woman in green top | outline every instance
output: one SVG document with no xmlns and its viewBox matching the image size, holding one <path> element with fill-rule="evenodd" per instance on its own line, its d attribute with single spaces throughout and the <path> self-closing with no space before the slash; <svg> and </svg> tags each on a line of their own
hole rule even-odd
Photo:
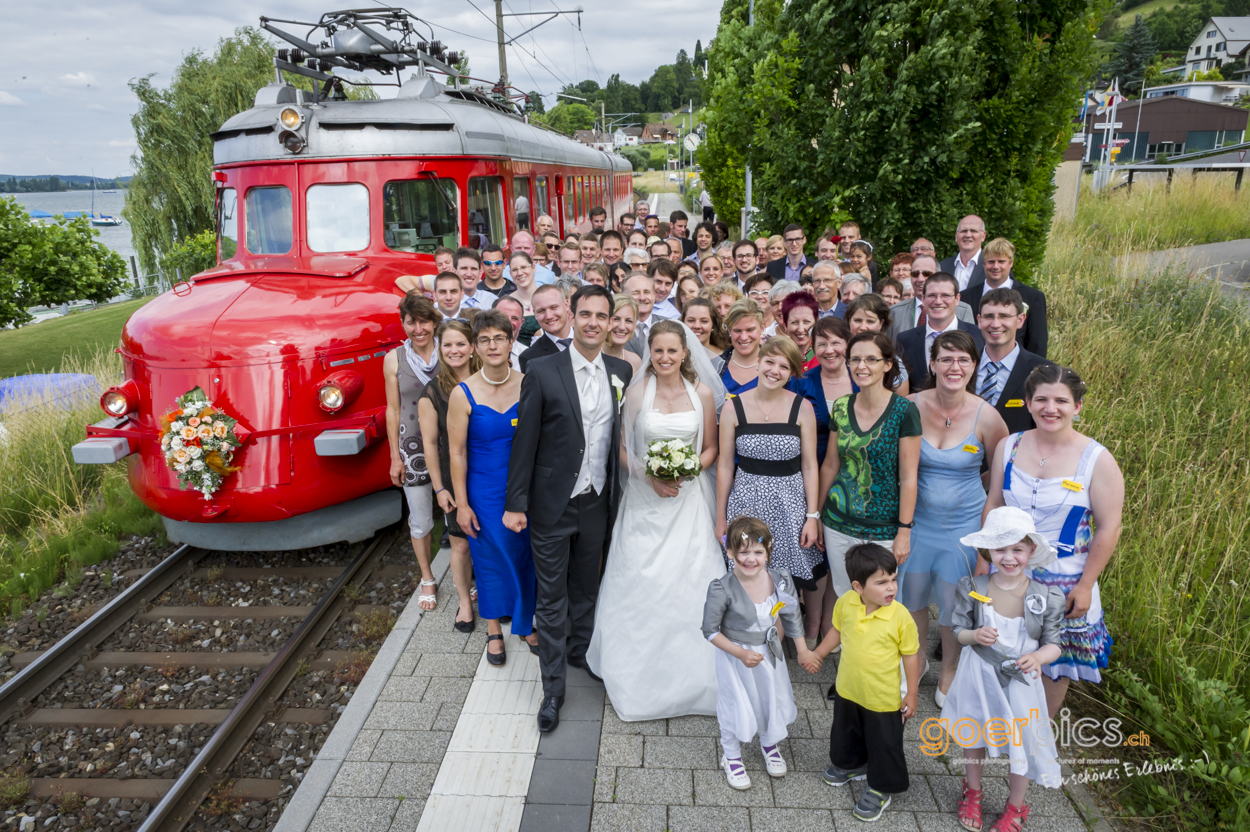
<svg viewBox="0 0 1250 832">
<path fill-rule="evenodd" d="M 910 539 L 917 492 L 917 472 L 921 442 L 921 417 L 915 404 L 893 392 L 893 383 L 900 370 L 890 338 L 877 331 L 864 331 L 851 338 L 847 350 L 847 366 L 860 391 L 836 400 L 830 414 L 830 447 L 836 443 L 837 453 L 827 453 L 820 474 L 820 493 L 826 494 L 822 517 L 825 544 L 833 585 L 839 597 L 851 590 L 844 563 L 846 549 L 859 543 L 891 540 L 893 553 L 900 567 L 910 554 Z"/>
</svg>

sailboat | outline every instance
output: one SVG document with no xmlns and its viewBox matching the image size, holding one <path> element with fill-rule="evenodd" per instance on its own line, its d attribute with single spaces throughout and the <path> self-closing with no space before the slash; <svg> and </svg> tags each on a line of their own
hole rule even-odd
<svg viewBox="0 0 1250 832">
<path fill-rule="evenodd" d="M 92 179 L 92 207 L 90 215 L 90 220 L 92 225 L 98 227 L 112 227 L 122 225 L 123 220 L 119 217 L 108 215 L 96 215 L 94 210 L 95 180 L 93 174 Z"/>
</svg>

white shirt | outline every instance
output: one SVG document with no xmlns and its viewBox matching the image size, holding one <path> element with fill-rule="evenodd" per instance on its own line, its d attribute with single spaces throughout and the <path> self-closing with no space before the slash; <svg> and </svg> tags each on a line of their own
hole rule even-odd
<svg viewBox="0 0 1250 832">
<path fill-rule="evenodd" d="M 521 371 L 519 359 L 520 355 L 528 348 L 520 342 L 519 339 L 514 339 L 511 354 L 511 365 L 513 369 L 519 372 Z"/>
<path fill-rule="evenodd" d="M 461 306 L 462 310 L 467 308 L 486 309 L 491 308 L 497 299 L 496 295 L 479 286 L 472 295 L 464 295 Z"/>
<path fill-rule="evenodd" d="M 995 378 L 997 388 L 991 399 L 985 400 L 995 407 L 1005 387 L 1006 381 L 1013 371 L 1021 350 L 1019 344 L 1015 343 L 1010 353 L 997 363 L 1000 365 Z M 979 394 L 985 382 L 990 362 L 987 352 L 983 348 L 980 364 L 978 368 L 975 392 Z"/>
<path fill-rule="evenodd" d="M 544 330 L 543 335 L 552 341 L 561 352 L 567 349 L 570 342 L 561 344 L 562 337 L 552 335 Z M 565 338 L 571 338 L 571 326 L 569 333 L 562 338 Z"/>
<path fill-rule="evenodd" d="M 930 355 L 932 345 L 937 336 L 944 332 L 957 331 L 959 322 L 957 317 L 953 317 L 949 325 L 944 330 L 936 330 L 931 327 L 928 321 L 926 321 L 926 335 L 924 348 L 926 356 Z"/>
<path fill-rule="evenodd" d="M 583 462 L 570 497 L 578 495 L 591 486 L 597 494 L 601 494 L 606 483 L 608 456 L 610 449 L 615 398 L 611 391 L 611 386 L 601 352 L 590 362 L 576 349 L 571 349 L 570 354 L 575 378 L 577 382 L 585 446 Z"/>
<path fill-rule="evenodd" d="M 961 292 L 967 288 L 970 282 L 971 276 L 981 255 L 981 249 L 978 249 L 965 266 L 962 261 L 962 255 L 957 254 L 955 259 L 954 268 L 954 275 L 959 282 L 959 288 Z"/>
</svg>

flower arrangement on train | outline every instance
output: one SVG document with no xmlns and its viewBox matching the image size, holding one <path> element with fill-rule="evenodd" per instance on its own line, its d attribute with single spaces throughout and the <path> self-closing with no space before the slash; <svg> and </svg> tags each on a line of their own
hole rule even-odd
<svg viewBox="0 0 1250 832">
<path fill-rule="evenodd" d="M 177 399 L 177 406 L 162 417 L 160 438 L 161 446 L 167 465 L 176 472 L 182 488 L 192 488 L 202 493 L 207 501 L 219 489 L 225 477 L 240 469 L 231 465 L 234 451 L 242 444 L 234 429 L 238 422 L 213 405 L 201 388 L 197 386 Z"/>
<path fill-rule="evenodd" d="M 698 455 L 692 445 L 674 439 L 653 441 L 648 447 L 645 464 L 647 474 L 656 479 L 669 482 L 691 478 L 698 475 L 701 471 Z"/>
</svg>

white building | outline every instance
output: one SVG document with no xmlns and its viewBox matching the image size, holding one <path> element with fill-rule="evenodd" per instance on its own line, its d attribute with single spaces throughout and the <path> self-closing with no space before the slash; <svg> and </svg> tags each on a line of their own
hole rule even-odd
<svg viewBox="0 0 1250 832">
<path fill-rule="evenodd" d="M 1186 82 L 1146 88 L 1146 99 L 1173 96 L 1193 99 L 1210 103 L 1235 105 L 1244 96 L 1250 95 L 1250 83 L 1228 81 L 1224 82 Z"/>
<path fill-rule="evenodd" d="M 1250 45 L 1250 17 L 1212 17 L 1200 31 L 1192 43 L 1186 54 L 1187 74 L 1215 69 L 1232 60 Z"/>
</svg>

